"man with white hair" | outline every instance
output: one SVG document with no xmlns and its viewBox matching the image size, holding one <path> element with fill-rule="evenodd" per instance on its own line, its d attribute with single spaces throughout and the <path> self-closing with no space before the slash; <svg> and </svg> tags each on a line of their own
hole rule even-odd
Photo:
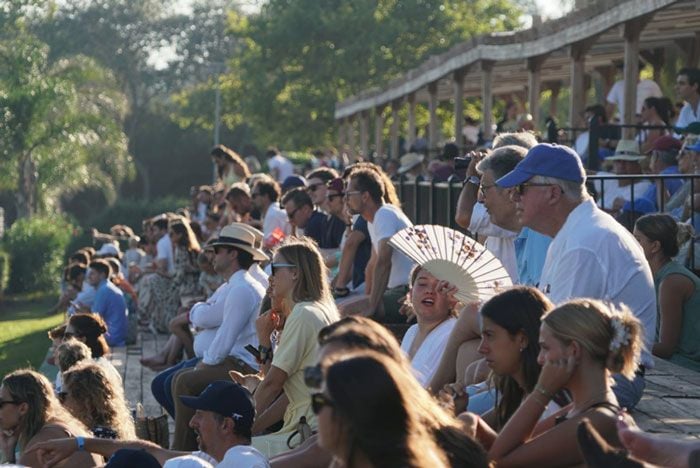
<svg viewBox="0 0 700 468">
<path fill-rule="evenodd" d="M 538 287 L 556 304 L 575 298 L 594 298 L 628 306 L 644 327 L 644 337 L 647 350 L 654 339 L 657 311 L 652 275 L 640 246 L 629 232 L 609 215 L 598 208 L 586 190 L 586 174 L 578 156 L 572 149 L 554 144 L 542 143 L 533 147 L 515 169 L 495 182 L 501 187 L 514 189 L 512 195 L 518 217 L 523 225 L 553 238 L 545 262 Z M 616 381 L 614 390 L 621 407 L 633 408 L 640 399 L 645 385 L 644 376 L 645 369 L 653 366 L 653 360 L 648 351 L 644 349 L 635 379 L 631 381 L 618 374 L 614 376 Z"/>
</svg>

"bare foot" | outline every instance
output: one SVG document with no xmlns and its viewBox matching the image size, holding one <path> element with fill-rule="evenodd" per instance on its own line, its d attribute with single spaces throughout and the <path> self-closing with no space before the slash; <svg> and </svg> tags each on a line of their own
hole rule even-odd
<svg viewBox="0 0 700 468">
<path fill-rule="evenodd" d="M 692 441 L 678 441 L 661 435 L 651 434 L 641 431 L 638 427 L 629 425 L 625 420 L 618 420 L 618 435 L 622 443 L 625 447 L 636 459 L 662 466 L 669 467 L 687 467 L 690 454 L 693 450 L 700 448 L 700 443 Z"/>
<path fill-rule="evenodd" d="M 144 366 L 148 367 L 154 370 L 156 370 L 155 368 L 166 364 L 166 357 L 158 354 L 153 356 L 144 357 L 140 359 L 140 363 Z"/>
</svg>

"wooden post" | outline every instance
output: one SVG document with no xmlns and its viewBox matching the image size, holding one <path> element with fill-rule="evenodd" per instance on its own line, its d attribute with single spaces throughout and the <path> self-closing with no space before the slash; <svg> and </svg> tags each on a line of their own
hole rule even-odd
<svg viewBox="0 0 700 468">
<path fill-rule="evenodd" d="M 354 116 L 350 116 L 347 118 L 348 140 L 348 147 L 349 145 L 348 155 L 352 161 L 355 161 L 357 156 L 356 145 L 356 139 L 354 125 L 354 120 L 355 120 Z"/>
<path fill-rule="evenodd" d="M 617 68 L 613 65 L 606 66 L 600 66 L 595 69 L 601 77 L 602 85 L 602 97 L 601 102 L 605 102 L 608 94 L 613 85 L 615 80 L 615 76 Z"/>
<path fill-rule="evenodd" d="M 412 93 L 407 96 L 408 110 L 408 122 L 407 143 L 407 147 L 409 147 L 415 142 L 416 138 L 416 133 L 415 110 L 415 95 L 416 94 Z"/>
<path fill-rule="evenodd" d="M 674 41 L 678 47 L 685 60 L 685 67 L 695 68 L 698 67 L 698 63 L 700 58 L 700 32 L 695 32 L 694 36 L 689 38 L 677 39 Z"/>
<path fill-rule="evenodd" d="M 429 155 L 432 150 L 437 147 L 437 142 L 438 138 L 437 131 L 437 117 L 436 112 L 438 103 L 437 94 L 437 82 L 433 82 L 428 85 L 429 99 L 428 107 L 429 113 L 429 129 L 428 142 L 429 140 L 428 149 Z"/>
<path fill-rule="evenodd" d="M 647 62 L 653 67 L 653 80 L 660 84 L 661 76 L 661 72 L 664 65 L 666 56 L 664 48 L 658 48 L 651 50 L 645 50 L 640 52 L 640 54 L 644 59 Z"/>
<path fill-rule="evenodd" d="M 491 140 L 493 136 L 493 121 L 492 106 L 493 102 L 492 87 L 492 75 L 493 67 L 495 62 L 488 60 L 481 60 L 482 80 L 482 103 L 483 125 L 483 134 L 485 140 Z"/>
<path fill-rule="evenodd" d="M 625 42 L 624 57 L 624 71 L 623 75 L 624 85 L 624 109 L 620 109 L 622 124 L 630 124 L 634 123 L 636 111 L 637 89 L 639 78 L 639 37 L 641 32 L 641 28 L 635 19 L 624 24 L 623 34 Z M 633 137 L 634 133 L 634 129 L 623 128 L 623 138 L 629 139 Z"/>
<path fill-rule="evenodd" d="M 548 55 L 540 55 L 542 56 L 531 57 L 527 59 L 528 79 L 528 111 L 532 116 L 533 121 L 536 127 L 538 127 L 540 122 L 540 106 L 539 106 L 541 90 L 541 69 L 542 65 L 546 59 Z"/>
<path fill-rule="evenodd" d="M 367 110 L 360 112 L 360 146 L 361 156 L 366 160 L 369 155 L 369 137 L 368 133 L 369 121 L 369 116 Z"/>
<path fill-rule="evenodd" d="M 383 113 L 386 106 L 377 106 L 375 109 L 375 152 L 377 158 L 383 158 L 383 136 L 384 118 Z"/>
<path fill-rule="evenodd" d="M 453 75 L 454 105 L 454 132 L 455 142 L 460 148 L 462 145 L 462 132 L 464 108 L 464 80 L 467 70 L 465 69 L 454 71 Z"/>
<path fill-rule="evenodd" d="M 570 46 L 571 70 L 571 85 L 569 119 L 569 124 L 571 128 L 575 128 L 585 106 L 585 82 L 584 78 L 585 72 L 585 56 L 597 38 L 597 36 L 593 36 Z"/>
<path fill-rule="evenodd" d="M 549 117 L 556 117 L 558 110 L 558 101 L 559 93 L 561 89 L 562 85 L 561 81 L 556 81 L 550 83 L 549 88 L 551 91 L 551 95 L 549 107 Z"/>
<path fill-rule="evenodd" d="M 390 129 L 390 157 L 394 159 L 398 159 L 400 153 L 399 144 L 399 112 L 400 100 L 394 100 L 391 104 L 391 111 L 392 121 Z"/>
</svg>

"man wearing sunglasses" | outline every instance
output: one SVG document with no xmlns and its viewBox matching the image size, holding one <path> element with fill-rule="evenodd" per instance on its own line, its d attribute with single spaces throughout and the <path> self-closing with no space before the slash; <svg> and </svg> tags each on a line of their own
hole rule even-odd
<svg viewBox="0 0 700 468">
<path fill-rule="evenodd" d="M 304 235 L 314 240 L 320 249 L 334 249 L 339 246 L 340 240 L 328 235 L 329 231 L 327 215 L 314 207 L 312 200 L 306 190 L 301 188 L 296 188 L 286 193 L 282 200 L 282 204 L 288 216 L 290 224 L 295 227 L 297 236 Z"/>
<path fill-rule="evenodd" d="M 326 225 L 324 232 L 323 248 L 336 249 L 339 247 L 345 228 L 345 222 L 336 213 L 332 212 L 330 204 L 328 184 L 338 177 L 337 173 L 334 169 L 326 167 L 321 167 L 309 173 L 306 176 L 308 182 L 307 191 L 315 207 L 323 213 L 326 217 L 325 221 Z"/>
<path fill-rule="evenodd" d="M 512 197 L 516 204 L 516 212 L 522 224 L 553 238 L 545 262 L 538 287 L 556 304 L 575 298 L 594 298 L 627 305 L 643 325 L 646 349 L 650 349 L 654 339 L 657 311 L 652 275 L 641 248 L 632 235 L 609 215 L 598 208 L 585 188 L 586 174 L 579 158 L 571 148 L 543 142 L 533 147 L 515 169 L 495 182 L 498 186 L 513 189 Z M 631 381 L 618 374 L 614 375 L 617 384 L 613 388 L 621 407 L 633 408 L 639 400 L 645 385 L 643 378 L 645 368 L 653 366 L 653 360 L 647 350 L 643 350 L 640 368 L 635 379 Z"/>
</svg>

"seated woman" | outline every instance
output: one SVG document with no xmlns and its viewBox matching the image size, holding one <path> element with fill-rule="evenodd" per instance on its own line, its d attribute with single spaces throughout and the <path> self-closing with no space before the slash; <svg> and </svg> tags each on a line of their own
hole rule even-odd
<svg viewBox="0 0 700 468">
<path fill-rule="evenodd" d="M 476 403 L 480 406 L 490 408 L 481 415 L 483 423 L 478 427 L 480 431 L 475 435 L 486 449 L 491 446 L 499 430 L 503 427 L 527 396 L 533 391 L 539 377 L 541 368 L 537 361 L 540 351 L 539 338 L 540 320 L 543 315 L 555 307 L 539 290 L 528 287 L 516 287 L 493 297 L 482 306 L 481 313 L 482 338 L 478 350 L 491 370 L 495 392 L 487 391 L 469 397 L 470 409 L 473 405 L 473 400 L 486 400 Z M 458 403 L 459 398 L 465 391 L 463 384 L 457 383 L 447 387 L 446 391 L 452 391 L 456 396 L 455 411 L 464 410 Z M 557 411 L 559 406 L 551 401 L 548 409 L 542 417 Z M 473 416 L 464 418 L 469 423 Z"/>
<path fill-rule="evenodd" d="M 306 384 L 312 387 L 319 387 L 322 381 L 322 367 L 347 353 L 368 350 L 384 355 L 397 363 L 408 378 L 413 379 L 414 373 L 405 355 L 400 348 L 396 339 L 385 327 L 370 319 L 359 316 L 349 316 L 324 328 L 319 332 L 319 365 L 305 372 Z M 414 401 L 422 425 L 429 430 L 436 442 L 445 452 L 451 465 L 455 467 L 485 468 L 487 464 L 485 453 L 479 445 L 462 431 L 461 424 L 431 398 Z M 271 465 L 276 468 L 290 468 L 300 466 L 326 468 L 332 461 L 332 455 L 318 446 L 318 436 L 314 435 L 297 448 L 270 460 Z"/>
<path fill-rule="evenodd" d="M 638 219 L 635 225 L 634 235 L 640 244 L 654 276 L 658 312 L 656 338 L 651 350 L 654 355 L 695 370 L 700 370 L 700 305 L 700 279 L 688 269 L 673 260 L 679 250 L 677 241 L 678 225 L 671 216 L 664 214 L 649 214 Z"/>
<path fill-rule="evenodd" d="M 35 371 L 23 369 L 15 371 L 5 376 L 0 387 L 0 443 L 6 462 L 29 466 L 43 466 L 35 453 L 26 453 L 37 443 L 57 438 L 89 435 L 87 429 L 64 409 L 55 397 L 50 382 L 42 375 Z M 58 467 L 97 466 L 102 463 L 98 456 L 93 456 L 85 452 L 78 452 L 57 465 Z"/>
<path fill-rule="evenodd" d="M 569 466 L 583 463 L 583 457 L 578 447 L 576 435 L 579 422 L 585 417 L 609 444 L 620 447 L 615 424 L 621 411 L 611 387 L 611 373 L 620 373 L 629 378 L 633 376 L 638 364 L 642 344 L 640 323 L 625 306 L 617 308 L 592 299 L 580 299 L 567 302 L 543 316 L 540 332 L 540 349 L 539 362 L 543 365 L 537 384 L 506 424 L 490 448 L 489 457 L 500 466 Z M 569 391 L 572 401 L 570 405 L 546 419 L 539 420 L 555 393 L 564 388 Z M 483 422 L 476 416 L 468 431 L 475 433 L 482 431 Z"/>
<path fill-rule="evenodd" d="M 61 343 L 56 350 L 56 364 L 59 369 L 54 385 L 54 388 L 57 395 L 63 390 L 63 373 L 78 363 L 84 360 L 88 360 L 92 361 L 91 356 L 91 352 L 85 343 L 73 338 L 69 338 Z"/>
<path fill-rule="evenodd" d="M 411 272 L 409 280 L 410 289 L 409 296 L 417 322 L 408 329 L 401 343 L 402 350 L 408 355 L 417 378 L 423 387 L 429 384 L 436 369 L 435 363 L 439 361 L 445 348 L 447 341 L 456 321 L 455 301 L 453 296 L 449 294 L 451 290 L 449 284 L 439 280 L 422 267 L 416 266 Z"/>
<path fill-rule="evenodd" d="M 98 364 L 104 368 L 110 378 L 121 385 L 122 381 L 121 375 L 107 358 L 110 352 L 110 349 L 104 336 L 107 331 L 107 327 L 104 321 L 98 314 L 82 313 L 78 313 L 69 318 L 64 335 L 64 340 L 73 337 L 84 343 L 89 347 L 92 354 L 92 359 Z"/>
<path fill-rule="evenodd" d="M 92 432 L 97 438 L 122 439 L 135 439 L 134 423 L 121 386 L 113 382 L 102 367 L 90 361 L 84 361 L 63 372 L 63 390 L 58 394 L 62 404 Z"/>
<path fill-rule="evenodd" d="M 433 398 L 410 375 L 404 372 L 396 361 L 377 353 L 366 351 L 360 354 L 347 355 L 327 366 L 320 393 L 312 394 L 311 400 L 314 413 L 318 415 L 318 444 L 333 455 L 337 466 L 408 467 L 449 467 L 446 454 L 436 443 L 430 431 L 422 423 L 417 402 Z"/>
<path fill-rule="evenodd" d="M 312 240 L 302 238 L 285 241 L 274 254 L 271 269 L 270 286 L 274 297 L 284 299 L 282 308 L 269 310 L 261 315 L 256 324 L 261 353 L 261 362 L 265 377 L 255 391 L 256 419 L 252 429 L 254 434 L 259 434 L 280 419 L 279 406 L 274 404 L 282 391 L 288 400 L 283 419 L 284 425 L 277 433 L 253 437 L 252 445 L 266 455 L 271 456 L 288 450 L 287 441 L 303 416 L 313 429 L 316 425 L 316 419 L 311 409 L 311 402 L 304 383 L 303 369 L 315 364 L 317 355 L 317 335 L 322 328 L 338 320 L 339 316 L 328 287 L 327 271 L 320 254 Z M 271 350 L 271 334 L 284 326 L 273 356 Z"/>
</svg>

